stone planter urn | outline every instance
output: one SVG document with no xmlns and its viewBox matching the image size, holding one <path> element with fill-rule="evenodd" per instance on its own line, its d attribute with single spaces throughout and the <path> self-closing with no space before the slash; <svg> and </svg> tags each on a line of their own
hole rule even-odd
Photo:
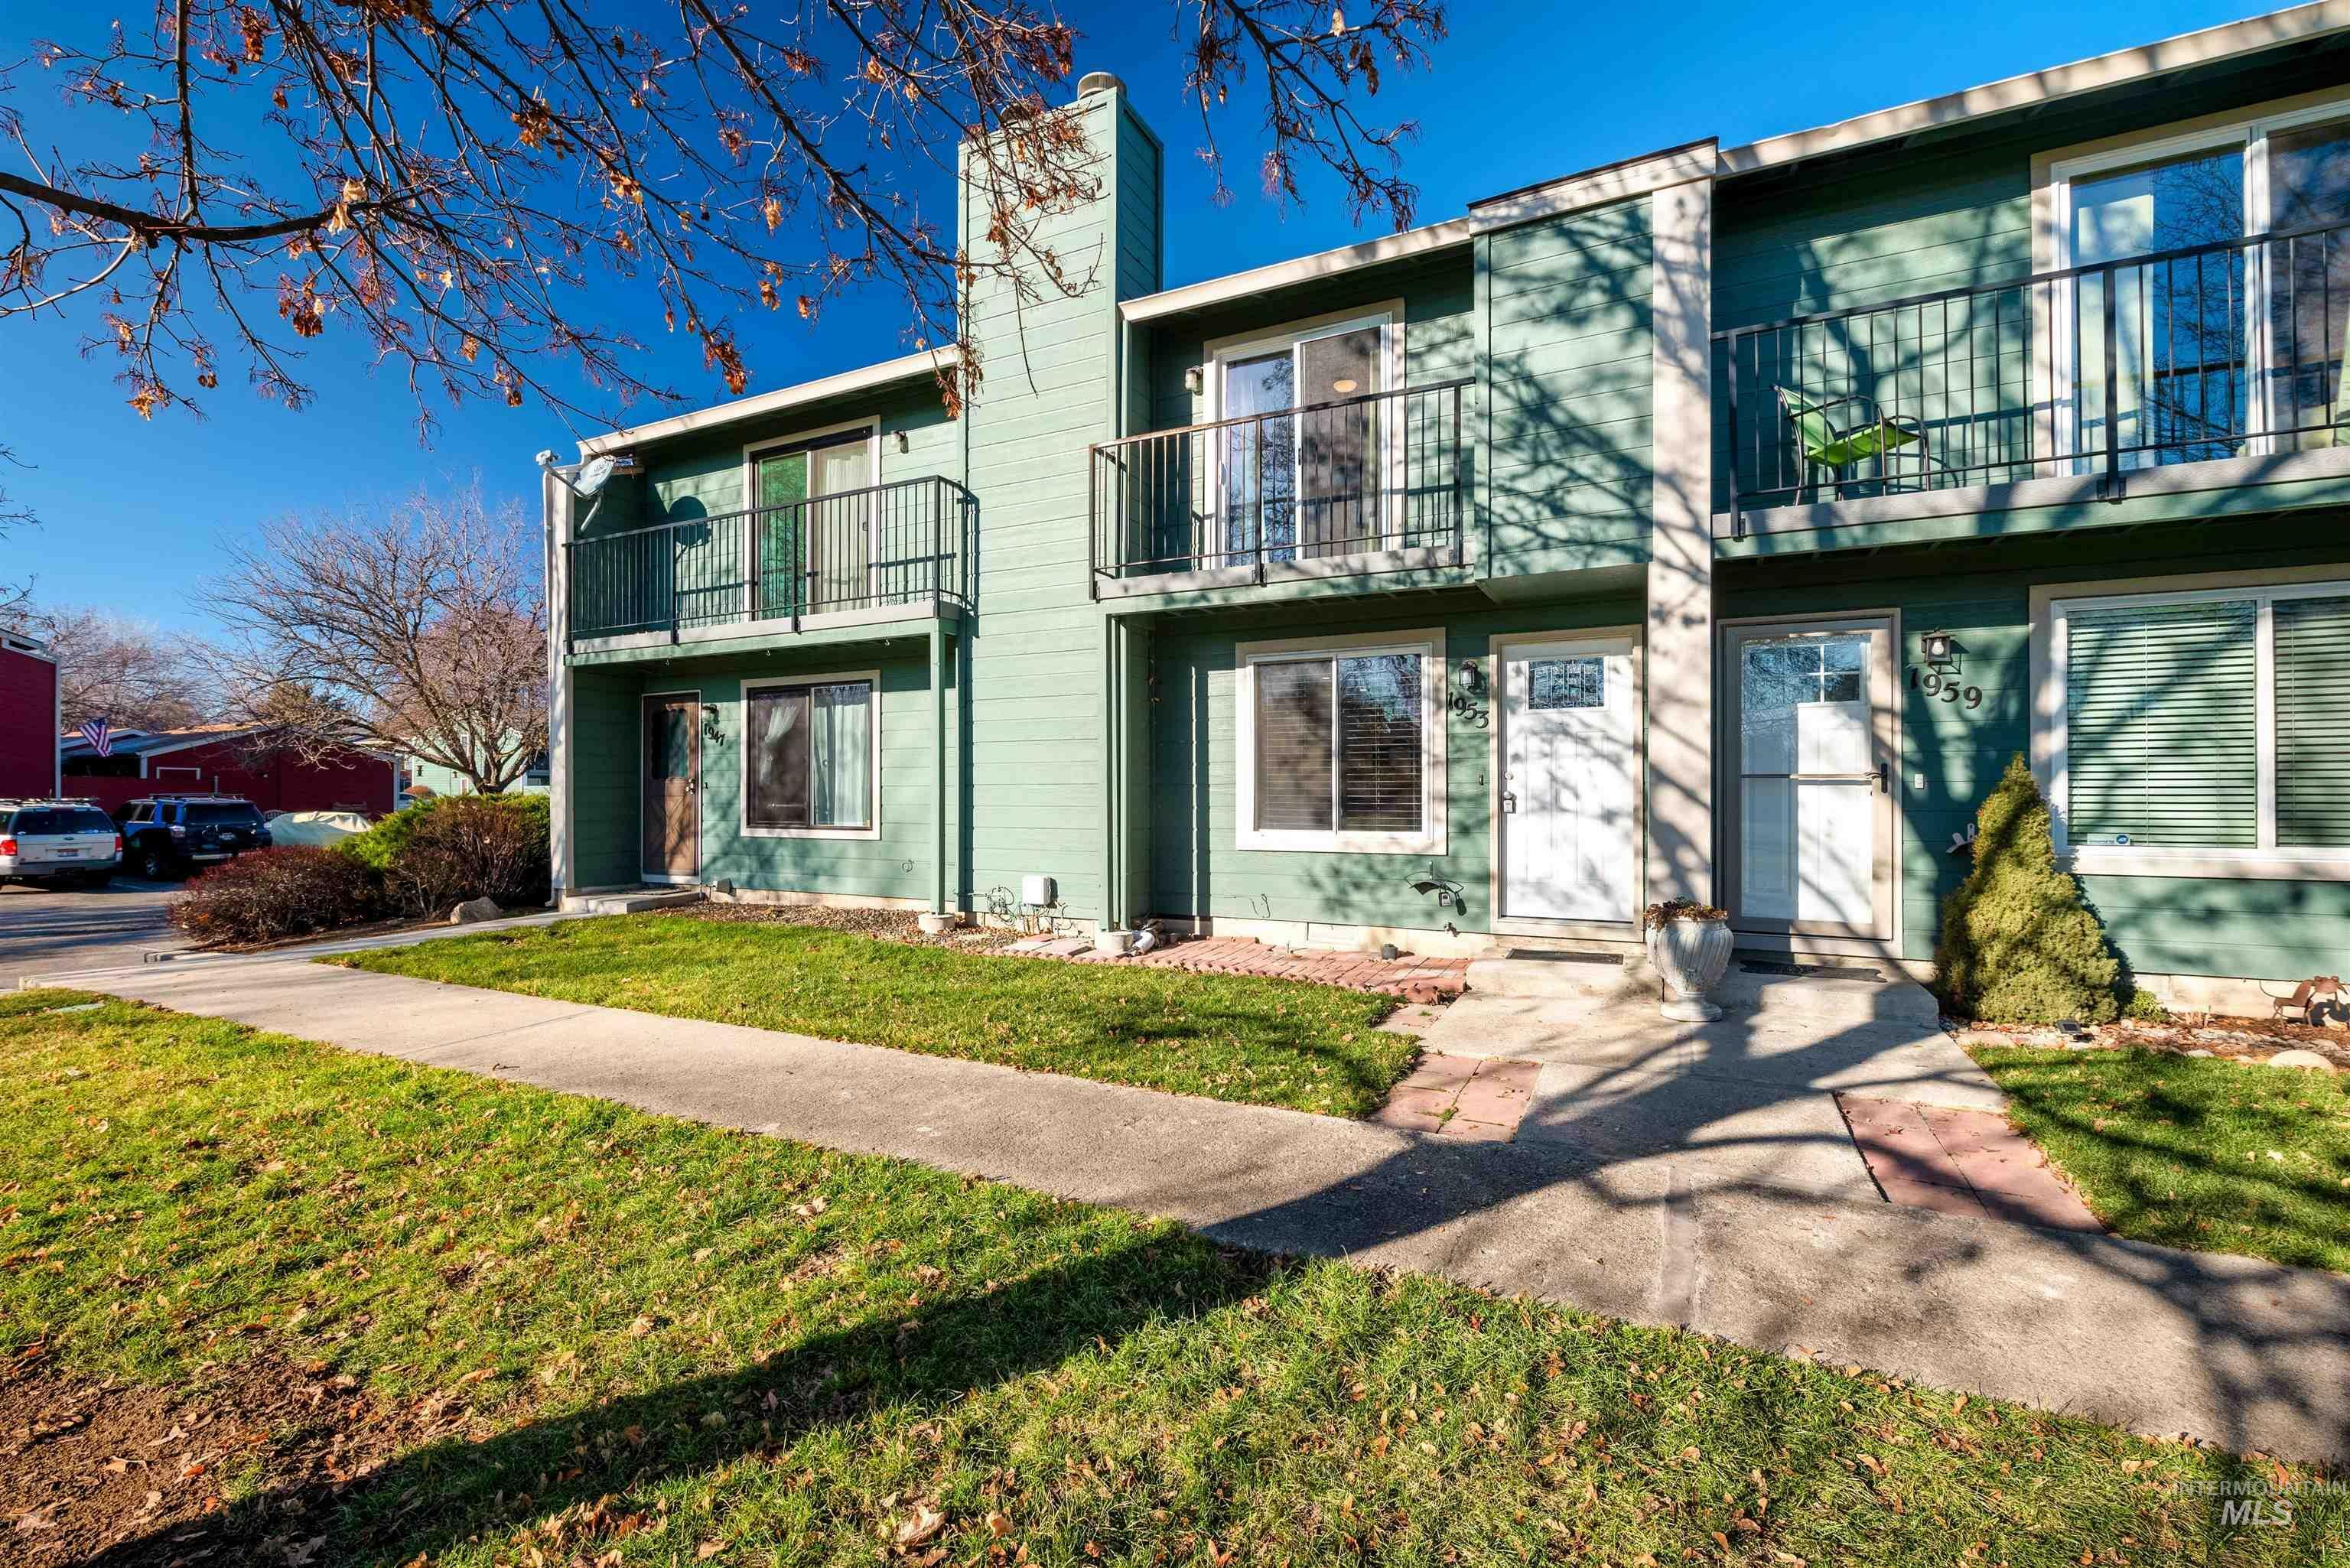
<svg viewBox="0 0 2350 1568">
<path fill-rule="evenodd" d="M 1661 1016 L 1679 1022 L 1704 1022 L 1721 1018 L 1722 1010 L 1707 997 L 1724 977 L 1733 944 L 1725 910 L 1681 900 L 1650 906 L 1648 911 L 1646 944 L 1648 956 L 1662 982 Z"/>
</svg>

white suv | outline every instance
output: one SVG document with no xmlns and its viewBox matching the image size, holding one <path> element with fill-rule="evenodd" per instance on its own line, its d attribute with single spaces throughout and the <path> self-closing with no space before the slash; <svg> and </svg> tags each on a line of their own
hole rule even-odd
<svg viewBox="0 0 2350 1568">
<path fill-rule="evenodd" d="M 108 814 L 88 800 L 42 799 L 16 800 L 0 799 L 0 884 L 12 880 L 61 886 L 75 882 L 92 887 L 106 885 L 120 863 L 123 840 Z"/>
</svg>

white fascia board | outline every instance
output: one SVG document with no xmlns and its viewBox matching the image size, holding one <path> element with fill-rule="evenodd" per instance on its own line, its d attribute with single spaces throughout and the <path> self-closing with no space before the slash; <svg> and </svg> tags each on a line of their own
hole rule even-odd
<svg viewBox="0 0 2350 1568">
<path fill-rule="evenodd" d="M 933 351 L 926 350 L 886 361 L 584 440 L 578 446 L 582 461 L 624 447 L 698 432 L 924 377 L 931 377 L 957 361 L 960 350 L 951 346 Z"/>
<path fill-rule="evenodd" d="M 1141 322 L 1245 298 L 1265 292 L 1394 261 L 1434 254 L 1470 244 L 1475 231 L 1466 217 L 1425 226 L 1121 302 L 1118 308 L 1127 322 Z"/>
<path fill-rule="evenodd" d="M 2350 0 L 2320 0 L 2303 5 L 1911 103 L 1810 130 L 1772 137 L 1721 152 L 1721 173 L 1729 176 L 1861 147 L 2006 111 L 2045 103 L 2350 29 Z"/>
<path fill-rule="evenodd" d="M 1471 203 L 1471 221 L 1480 234 L 1553 216 L 1623 201 L 1715 176 L 1718 160 L 1716 144 L 1710 139 L 1575 173 Z"/>
<path fill-rule="evenodd" d="M 48 645 L 16 632 L 0 633 L 0 649 L 26 655 L 55 664 L 57 657 Z"/>
</svg>

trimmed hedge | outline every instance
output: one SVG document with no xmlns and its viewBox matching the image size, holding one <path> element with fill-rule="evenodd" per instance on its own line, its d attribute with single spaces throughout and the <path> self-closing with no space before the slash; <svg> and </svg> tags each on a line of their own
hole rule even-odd
<svg viewBox="0 0 2350 1568">
<path fill-rule="evenodd" d="M 1947 1012 L 1959 1018 L 2012 1023 L 2108 1023 L 2119 1016 L 2122 969 L 2097 915 L 2087 907 L 2078 880 L 2055 861 L 2049 808 L 2020 753 L 1978 811 L 1972 869 L 1944 902 L 1935 959 L 1939 993 Z"/>
<path fill-rule="evenodd" d="M 206 942 L 252 942 L 279 940 L 365 921 L 379 915 L 380 893 L 377 878 L 365 866 L 336 848 L 289 846 L 255 851 L 203 871 L 169 904 L 169 918 L 175 927 L 196 940 Z"/>
</svg>

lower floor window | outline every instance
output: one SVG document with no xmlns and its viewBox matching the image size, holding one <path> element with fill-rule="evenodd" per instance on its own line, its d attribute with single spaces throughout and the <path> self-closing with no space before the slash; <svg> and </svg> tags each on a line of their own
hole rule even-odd
<svg viewBox="0 0 2350 1568">
<path fill-rule="evenodd" d="M 1263 847 L 1409 848 L 1430 834 L 1437 795 L 1429 675 L 1434 655 L 1416 649 L 1367 649 L 1328 652 L 1251 656 L 1243 766 L 1249 786 L 1241 828 L 1244 839 Z"/>
<path fill-rule="evenodd" d="M 859 830 L 874 826 L 874 691 L 870 679 L 754 688 L 748 693 L 746 826 L 753 828 Z"/>
<path fill-rule="evenodd" d="M 2350 767 L 2340 742 L 2339 698 L 2350 678 L 2350 593 L 2313 585 L 2069 602 L 2058 606 L 2057 631 L 2064 659 L 2064 704 L 2065 836 L 2072 845 L 2247 850 L 2350 847 Z"/>
</svg>

